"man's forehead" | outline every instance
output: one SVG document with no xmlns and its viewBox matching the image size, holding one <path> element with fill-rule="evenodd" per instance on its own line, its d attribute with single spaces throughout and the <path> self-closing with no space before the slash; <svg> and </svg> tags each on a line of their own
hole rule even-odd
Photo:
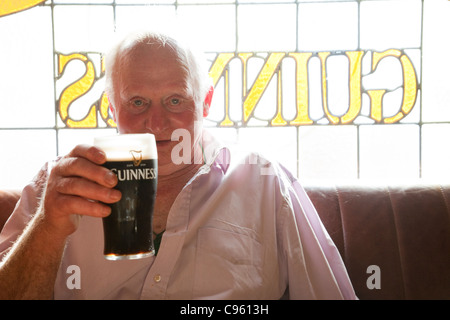
<svg viewBox="0 0 450 320">
<path fill-rule="evenodd" d="M 149 85 L 155 88 L 160 87 L 167 89 L 172 88 L 178 91 L 184 91 L 187 96 L 193 95 L 193 85 L 189 70 L 185 62 L 181 59 L 179 54 L 173 46 L 167 44 L 139 42 L 122 49 L 118 57 L 115 77 L 117 82 L 123 91 L 127 91 L 138 88 L 145 88 Z"/>
<path fill-rule="evenodd" d="M 138 42 L 126 47 L 121 50 L 120 57 L 127 59 L 128 56 L 133 58 L 140 57 L 144 59 L 151 59 L 160 56 L 169 59 L 179 60 L 179 57 L 177 53 L 177 49 L 171 46 L 157 43 L 148 42 Z"/>
<path fill-rule="evenodd" d="M 144 60 L 140 59 L 136 59 L 132 56 L 129 56 L 128 62 L 121 65 L 117 71 L 116 76 L 116 80 L 122 93 L 132 94 L 137 94 L 138 92 L 155 91 L 162 93 L 175 92 L 187 96 L 193 95 L 191 80 L 187 71 L 176 59 L 167 59 L 167 56 L 163 59 L 148 57 L 143 57 Z"/>
</svg>

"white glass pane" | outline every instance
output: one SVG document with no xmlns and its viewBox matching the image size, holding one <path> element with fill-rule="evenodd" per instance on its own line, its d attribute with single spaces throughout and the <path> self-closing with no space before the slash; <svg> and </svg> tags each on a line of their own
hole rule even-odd
<svg viewBox="0 0 450 320">
<path fill-rule="evenodd" d="M 296 6 L 288 4 L 286 5 L 238 5 L 238 51 L 294 51 L 296 47 Z"/>
<path fill-rule="evenodd" d="M 2 150 L 2 157 L 0 157 L 0 167 L 4 169 L 0 171 L 0 189 L 21 189 L 37 174 L 39 170 L 46 162 L 55 158 L 56 154 L 56 136 L 54 130 L 0 130 L 0 150 Z"/>
<path fill-rule="evenodd" d="M 179 5 L 177 9 L 177 14 L 183 33 L 195 42 L 196 46 L 200 47 L 204 51 L 212 52 L 217 51 L 234 51 L 236 47 L 235 22 L 235 6 L 231 5 L 184 5 Z"/>
<path fill-rule="evenodd" d="M 154 28 L 159 29 L 164 29 L 166 28 L 171 29 L 175 19 L 175 6 L 116 6 L 116 33 L 122 34 L 141 29 L 150 29 Z"/>
<path fill-rule="evenodd" d="M 297 114 L 296 89 L 296 64 L 294 59 L 288 58 L 284 58 L 281 65 L 282 75 L 281 74 L 282 84 L 282 109 L 283 113 L 282 115 L 285 120 L 293 120 Z"/>
<path fill-rule="evenodd" d="M 273 0 L 237 0 L 238 3 L 278 3 L 281 1 Z M 295 0 L 283 0 L 283 2 L 295 2 Z"/>
<path fill-rule="evenodd" d="M 393 90 L 403 85 L 403 78 L 401 61 L 396 57 L 388 56 L 380 60 L 375 70 L 371 70 L 369 74 L 363 77 L 362 82 L 363 85 L 366 90 L 381 89 Z"/>
<path fill-rule="evenodd" d="M 50 7 L 38 7 L 0 18 L 0 37 L 2 41 L 2 48 L 0 52 L 0 127 L 51 127 L 55 125 L 54 106 L 53 63 L 53 54 L 51 12 Z"/>
<path fill-rule="evenodd" d="M 233 3 L 236 1 L 234 0 L 178 0 L 177 3 L 180 4 L 218 4 L 229 3 Z"/>
<path fill-rule="evenodd" d="M 328 57 L 326 61 L 327 83 L 327 88 L 328 108 L 331 114 L 338 117 L 342 116 L 348 112 L 350 98 L 349 95 L 350 90 L 349 85 L 349 81 L 350 77 L 349 72 L 349 61 L 347 57 L 343 55 L 334 55 Z"/>
<path fill-rule="evenodd" d="M 222 143 L 234 153 L 235 150 L 239 150 L 238 144 L 238 140 L 237 129 L 233 128 L 207 128 L 207 132 L 208 131 L 217 139 Z"/>
<path fill-rule="evenodd" d="M 358 8 L 357 3 L 345 2 L 343 3 L 321 3 L 299 4 L 298 20 L 298 28 L 299 50 L 321 51 L 330 50 L 349 50 L 356 49 L 358 44 Z"/>
<path fill-rule="evenodd" d="M 101 3 L 108 4 L 109 4 L 113 3 L 113 0 L 53 0 L 53 3 L 58 4 L 92 4 L 90 3 L 97 4 Z"/>
<path fill-rule="evenodd" d="M 69 153 L 74 147 L 80 144 L 85 144 L 92 145 L 94 137 L 98 136 L 109 135 L 113 135 L 118 131 L 115 129 L 63 129 L 58 131 L 58 137 L 59 149 L 58 151 L 59 155 L 65 155 Z"/>
<path fill-rule="evenodd" d="M 357 129 L 353 126 L 305 126 L 299 128 L 299 176 L 302 181 L 305 180 L 313 181 L 318 180 L 332 180 L 339 181 L 357 179 Z"/>
<path fill-rule="evenodd" d="M 297 145 L 296 128 L 292 127 L 285 127 L 283 128 L 245 128 L 239 129 L 238 138 L 238 144 L 239 150 L 243 153 L 250 151 L 258 152 L 281 163 L 295 175 L 297 175 Z"/>
<path fill-rule="evenodd" d="M 109 48 L 114 29 L 113 6 L 80 5 L 76 6 L 68 5 L 60 5 L 54 7 L 54 16 L 55 50 L 64 53 L 90 51 L 99 52 L 103 52 Z"/>
<path fill-rule="evenodd" d="M 297 2 L 325 2 L 344 2 L 349 0 L 324 0 L 326 1 L 322 0 L 297 0 Z M 372 1 L 370 0 L 366 0 L 367 1 Z M 357 0 L 353 0 L 355 1 Z M 363 0 L 361 0 L 363 1 L 365 1 Z"/>
<path fill-rule="evenodd" d="M 423 121 L 427 122 L 431 121 L 435 122 L 450 121 L 450 60 L 448 57 L 450 50 L 450 42 L 447 38 L 450 33 L 450 2 L 445 0 L 426 0 L 424 7 L 424 26 L 423 49 L 423 82 L 422 86 L 423 92 Z"/>
<path fill-rule="evenodd" d="M 450 124 L 434 124 L 432 125 L 424 125 L 422 131 L 422 177 L 426 179 L 438 180 L 446 183 L 450 180 L 450 149 L 448 146 L 448 141 L 447 137 L 450 137 Z"/>
<path fill-rule="evenodd" d="M 419 149 L 420 145 L 419 126 L 415 125 L 378 125 L 374 126 L 360 126 L 360 178 L 365 179 L 389 181 L 390 180 L 409 180 L 419 178 Z"/>
<path fill-rule="evenodd" d="M 133 4 L 144 4 L 148 5 L 159 4 L 170 4 L 175 3 L 176 0 L 115 0 L 115 3 L 118 4 L 124 4 L 128 5 Z"/>
<path fill-rule="evenodd" d="M 419 47 L 421 40 L 421 0 L 399 0 L 394 1 L 364 1 L 360 3 L 361 9 L 360 17 L 361 23 L 361 48 L 381 50 L 393 48 L 398 48 Z"/>
<path fill-rule="evenodd" d="M 223 78 L 221 78 L 216 86 L 215 85 L 213 99 L 210 107 L 209 114 L 203 124 L 210 126 L 215 126 L 222 121 L 225 117 L 225 103 L 226 99 L 224 95 L 225 95 L 225 90 Z"/>
</svg>

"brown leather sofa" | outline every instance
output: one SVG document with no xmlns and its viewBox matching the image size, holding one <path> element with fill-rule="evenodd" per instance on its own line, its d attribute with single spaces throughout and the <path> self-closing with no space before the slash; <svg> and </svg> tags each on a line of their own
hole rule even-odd
<svg viewBox="0 0 450 320">
<path fill-rule="evenodd" d="M 305 188 L 331 237 L 340 251 L 359 299 L 450 299 L 450 185 L 375 186 L 359 185 L 347 185 L 305 186 Z M 18 191 L 0 191 L 0 230 L 13 208 L 20 195 Z"/>
<path fill-rule="evenodd" d="M 334 186 L 306 187 L 307 191 L 331 237 L 340 251 L 359 299 L 450 299 L 450 185 L 374 186 L 354 185 L 352 186 Z M 379 288 L 374 288 L 376 275 L 380 278 Z"/>
</svg>

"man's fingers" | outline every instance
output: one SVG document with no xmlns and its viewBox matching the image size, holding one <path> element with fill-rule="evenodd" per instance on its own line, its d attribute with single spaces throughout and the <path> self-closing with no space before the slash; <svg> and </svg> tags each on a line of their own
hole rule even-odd
<svg viewBox="0 0 450 320">
<path fill-rule="evenodd" d="M 55 174 L 62 177 L 81 177 L 97 183 L 103 186 L 111 188 L 117 184 L 117 176 L 112 172 L 106 168 L 100 166 L 92 162 L 88 159 L 79 157 L 66 157 L 61 159 L 59 165 L 54 169 L 56 170 Z"/>
<path fill-rule="evenodd" d="M 85 198 L 75 196 L 67 195 L 61 195 L 56 201 L 59 211 L 63 215 L 69 215 L 74 214 L 90 216 L 95 217 L 105 217 L 109 215 L 111 211 L 109 206 L 100 202 L 89 200 Z"/>
<path fill-rule="evenodd" d="M 106 156 L 104 152 L 100 149 L 94 146 L 82 144 L 81 145 L 77 145 L 68 155 L 68 157 L 79 157 L 87 159 L 97 164 L 102 164 L 107 161 L 106 160 Z"/>
<path fill-rule="evenodd" d="M 73 195 L 89 199 L 94 200 L 100 201 L 106 203 L 113 203 L 118 201 L 121 197 L 121 192 L 115 189 L 110 188 L 102 186 L 96 183 L 82 178 L 74 177 L 66 177 L 61 179 L 60 179 L 55 187 L 57 192 L 61 194 L 68 195 Z"/>
<path fill-rule="evenodd" d="M 55 234 L 59 233 L 66 236 L 75 231 L 78 226 L 79 216 L 86 215 L 96 217 L 104 217 L 110 214 L 110 208 L 107 204 L 114 203 L 121 199 L 121 192 L 113 188 L 117 183 L 117 176 L 110 170 L 101 165 L 107 160 L 105 154 L 99 149 L 95 147 L 86 145 L 78 145 L 67 155 L 59 159 L 52 169 L 48 178 L 46 190 L 44 198 L 43 208 L 45 213 L 45 220 L 52 229 Z"/>
</svg>

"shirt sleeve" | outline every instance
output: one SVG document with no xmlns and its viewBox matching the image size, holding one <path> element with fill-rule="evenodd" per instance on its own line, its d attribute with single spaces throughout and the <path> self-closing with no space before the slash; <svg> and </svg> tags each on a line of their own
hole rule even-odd
<svg viewBox="0 0 450 320">
<path fill-rule="evenodd" d="M 41 197 L 47 180 L 48 174 L 49 163 L 47 163 L 34 178 L 22 191 L 21 196 L 15 209 L 6 223 L 0 234 L 0 261 L 13 244 L 23 232 L 25 228 L 36 212 L 39 204 L 39 200 Z"/>
<path fill-rule="evenodd" d="M 307 194 L 296 178 L 285 170 L 289 182 L 287 202 L 282 208 L 285 212 L 285 221 L 282 228 L 286 231 L 283 242 L 286 259 L 288 277 L 289 295 L 290 299 L 303 299 L 307 298 L 318 299 L 357 299 L 346 269 L 338 250 L 325 228 Z"/>
</svg>

